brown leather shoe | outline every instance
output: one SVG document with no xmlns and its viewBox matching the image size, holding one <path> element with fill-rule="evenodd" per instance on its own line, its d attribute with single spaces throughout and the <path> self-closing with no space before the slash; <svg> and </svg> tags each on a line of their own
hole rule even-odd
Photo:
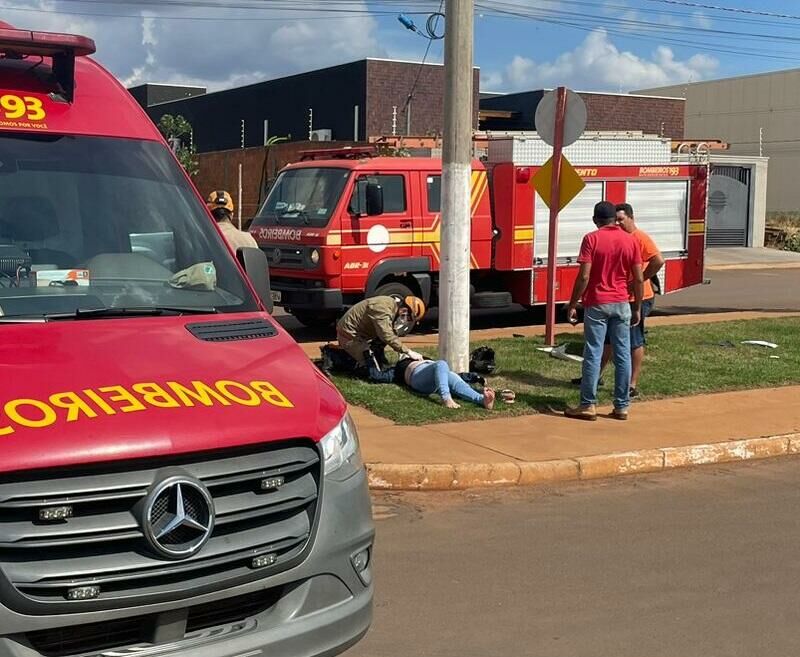
<svg viewBox="0 0 800 657">
<path fill-rule="evenodd" d="M 611 418 L 616 420 L 623 421 L 627 421 L 629 416 L 628 409 L 617 409 L 615 408 L 610 415 Z"/>
<path fill-rule="evenodd" d="M 596 406 L 594 405 L 587 406 L 567 407 L 564 412 L 565 417 L 589 421 L 594 421 L 597 419 Z"/>
</svg>

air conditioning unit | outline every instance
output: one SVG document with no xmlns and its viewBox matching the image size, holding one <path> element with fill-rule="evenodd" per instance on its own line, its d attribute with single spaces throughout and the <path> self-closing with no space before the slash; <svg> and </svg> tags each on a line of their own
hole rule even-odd
<svg viewBox="0 0 800 657">
<path fill-rule="evenodd" d="M 332 141 L 332 129 L 318 129 L 311 131 L 310 138 L 311 141 Z"/>
</svg>

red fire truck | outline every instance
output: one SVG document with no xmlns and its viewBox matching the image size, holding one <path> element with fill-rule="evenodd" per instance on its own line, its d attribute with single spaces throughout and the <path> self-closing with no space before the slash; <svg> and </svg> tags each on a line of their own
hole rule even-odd
<svg viewBox="0 0 800 657">
<path fill-rule="evenodd" d="M 369 149 L 308 151 L 302 161 L 288 166 L 280 173 L 250 230 L 269 258 L 273 298 L 306 325 L 327 325 L 350 305 L 367 296 L 395 293 L 419 295 L 429 306 L 437 303 L 440 256 L 440 159 L 371 157 Z M 582 236 L 591 230 L 592 205 L 601 200 L 632 203 L 640 226 L 654 238 L 668 262 L 659 277 L 663 294 L 703 282 L 708 165 L 672 162 L 668 141 L 640 136 L 624 139 L 582 139 L 565 151 L 587 185 L 560 214 L 557 279 L 557 302 L 567 302 L 578 269 L 576 260 Z M 488 163 L 473 162 L 471 194 L 471 307 L 500 308 L 515 304 L 533 306 L 546 301 L 549 211 L 535 190 L 531 179 L 550 154 L 544 144 L 536 137 L 511 137 L 490 141 Z"/>
</svg>

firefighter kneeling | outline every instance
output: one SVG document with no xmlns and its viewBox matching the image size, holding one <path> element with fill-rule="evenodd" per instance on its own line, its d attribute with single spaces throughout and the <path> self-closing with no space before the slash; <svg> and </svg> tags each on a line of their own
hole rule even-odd
<svg viewBox="0 0 800 657">
<path fill-rule="evenodd" d="M 337 324 L 337 339 L 340 347 L 362 366 L 380 365 L 372 362 L 375 357 L 372 351 L 372 344 L 377 341 L 382 346 L 387 345 L 400 354 L 405 354 L 414 360 L 422 360 L 422 355 L 404 346 L 400 339 L 411 331 L 416 323 L 421 320 L 425 313 L 425 306 L 422 300 L 413 296 L 401 297 L 397 295 L 367 298 L 350 308 Z"/>
</svg>

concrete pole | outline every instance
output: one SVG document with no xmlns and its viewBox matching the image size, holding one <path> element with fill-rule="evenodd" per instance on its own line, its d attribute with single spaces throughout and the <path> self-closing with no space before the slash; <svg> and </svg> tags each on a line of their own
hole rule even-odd
<svg viewBox="0 0 800 657">
<path fill-rule="evenodd" d="M 457 372 L 467 371 L 469 362 L 470 288 L 470 265 L 471 215 L 470 199 L 473 110 L 473 0 L 446 0 L 446 21 L 444 54 L 445 76 L 444 99 L 444 128 L 442 174 L 440 273 L 439 300 L 439 355 Z"/>
</svg>

